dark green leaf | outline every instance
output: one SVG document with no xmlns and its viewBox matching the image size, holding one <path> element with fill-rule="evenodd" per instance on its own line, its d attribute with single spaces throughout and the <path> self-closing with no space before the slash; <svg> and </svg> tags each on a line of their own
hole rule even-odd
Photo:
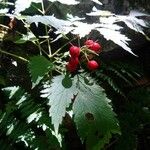
<svg viewBox="0 0 150 150">
<path fill-rule="evenodd" d="M 67 74 L 62 81 L 62 85 L 66 88 L 70 88 L 72 85 L 72 80 L 71 79 Z"/>
<path fill-rule="evenodd" d="M 33 87 L 37 85 L 43 78 L 45 74 L 52 70 L 53 66 L 53 64 L 44 57 L 42 56 L 34 56 L 33 58 L 32 56 L 28 65 L 28 69 L 29 68 L 32 80 Z"/>
<path fill-rule="evenodd" d="M 111 133 L 120 133 L 117 119 L 115 118 L 115 114 L 109 104 L 110 100 L 107 98 L 105 93 L 103 89 L 97 85 L 93 84 L 95 85 L 90 86 L 85 84 L 83 80 L 84 79 L 80 79 L 80 83 L 78 87 L 78 94 L 73 105 L 73 111 L 75 115 L 75 120 L 77 127 L 79 133 L 83 140 L 87 139 L 87 145 L 89 149 L 93 149 L 97 150 L 104 146 L 104 144 L 108 142 L 108 140 L 111 136 Z M 95 147 L 97 144 L 99 148 L 95 149 Z"/>
</svg>

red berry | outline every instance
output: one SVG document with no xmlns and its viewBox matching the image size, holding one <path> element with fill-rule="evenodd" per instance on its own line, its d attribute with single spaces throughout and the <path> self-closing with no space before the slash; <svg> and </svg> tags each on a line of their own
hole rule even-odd
<svg viewBox="0 0 150 150">
<path fill-rule="evenodd" d="M 77 69 L 77 65 L 73 65 L 69 63 L 66 65 L 67 70 L 72 73 L 73 71 L 74 73 Z"/>
<path fill-rule="evenodd" d="M 74 65 L 74 66 L 79 64 L 79 60 L 78 57 L 72 57 L 69 59 L 69 63 L 72 65 Z"/>
<path fill-rule="evenodd" d="M 86 46 L 91 47 L 89 46 L 93 45 L 94 41 L 92 40 L 87 40 L 85 43 Z"/>
<path fill-rule="evenodd" d="M 80 54 L 80 48 L 76 46 L 71 46 L 69 52 L 72 57 L 78 57 Z"/>
<path fill-rule="evenodd" d="M 92 61 L 88 61 L 87 66 L 89 70 L 96 70 L 99 66 L 99 64 L 94 60 L 90 60 Z"/>
<path fill-rule="evenodd" d="M 93 45 L 90 46 L 90 49 L 96 52 L 100 52 L 101 50 L 101 45 L 99 43 L 95 42 L 94 41 Z"/>
</svg>

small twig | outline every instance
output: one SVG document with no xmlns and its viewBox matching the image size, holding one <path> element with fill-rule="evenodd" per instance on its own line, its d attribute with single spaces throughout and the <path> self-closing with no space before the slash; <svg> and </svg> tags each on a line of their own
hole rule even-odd
<svg viewBox="0 0 150 150">
<path fill-rule="evenodd" d="M 53 4 L 52 2 L 51 4 L 49 4 L 47 8 L 45 10 L 45 15 L 47 12 Z"/>
<path fill-rule="evenodd" d="M 47 39 L 47 43 L 49 52 L 49 56 L 51 56 L 51 48 L 49 39 Z M 45 15 L 46 11 L 45 12 L 44 4 L 43 0 L 41 2 L 42 10 L 42 14 Z M 45 28 L 46 36 L 48 36 L 48 29 L 46 25 L 45 24 Z"/>
<path fill-rule="evenodd" d="M 44 4 L 43 0 L 41 0 L 42 12 L 43 15 L 45 15 L 45 11 Z"/>
<path fill-rule="evenodd" d="M 30 62 L 28 60 L 20 56 L 18 56 L 14 54 L 4 51 L 0 49 L 0 52 L 4 54 L 9 55 L 16 58 L 21 60 L 25 62 Z"/>
<path fill-rule="evenodd" d="M 110 144 L 105 147 L 106 150 L 109 148 L 119 140 L 117 139 L 115 139 L 115 140 L 110 143 Z"/>
<path fill-rule="evenodd" d="M 76 39 L 76 37 L 70 40 L 70 41 L 66 43 L 61 47 L 57 50 L 56 49 L 55 53 L 54 53 L 50 56 L 53 57 L 57 54 L 67 45 L 72 41 Z"/>
<path fill-rule="evenodd" d="M 37 45 L 41 52 L 42 53 L 42 52 L 48 56 L 50 58 L 49 54 L 42 48 L 39 41 L 36 41 L 35 45 Z M 41 54 L 41 55 L 42 55 L 43 54 Z"/>
<path fill-rule="evenodd" d="M 48 37 L 47 40 L 47 41 L 49 53 L 50 57 L 52 53 L 51 54 L 51 50 L 50 41 Z M 48 31 L 47 26 L 45 26 L 46 34 L 47 37 L 48 35 Z"/>
<path fill-rule="evenodd" d="M 38 8 L 32 4 L 31 6 L 32 6 L 41 13 L 43 14 L 43 12 Z"/>
</svg>

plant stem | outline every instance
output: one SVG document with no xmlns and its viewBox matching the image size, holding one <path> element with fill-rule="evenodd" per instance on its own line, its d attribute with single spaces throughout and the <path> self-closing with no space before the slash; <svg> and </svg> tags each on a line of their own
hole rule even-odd
<svg viewBox="0 0 150 150">
<path fill-rule="evenodd" d="M 55 53 L 52 54 L 51 57 L 55 56 L 57 54 L 67 45 L 72 41 L 76 39 L 77 37 L 74 38 L 70 40 L 70 41 L 66 43 L 61 47 L 57 50 L 56 49 Z"/>
<path fill-rule="evenodd" d="M 20 56 L 18 56 L 14 54 L 4 51 L 0 49 L 0 52 L 4 54 L 9 55 L 16 58 L 21 60 L 25 62 L 30 62 L 28 60 Z"/>
<path fill-rule="evenodd" d="M 37 43 L 38 44 L 35 43 L 38 47 L 40 52 L 40 55 L 42 55 L 42 49 L 40 44 L 38 40 Z M 44 50 L 44 52 L 45 52 L 45 51 Z"/>
<path fill-rule="evenodd" d="M 49 3 L 49 5 L 45 10 L 45 15 L 47 13 L 50 8 L 53 4 L 52 2 L 50 5 Z"/>
<path fill-rule="evenodd" d="M 41 52 L 42 52 L 48 56 L 50 58 L 49 54 L 42 48 L 39 41 L 37 40 L 35 44 L 36 45 L 37 45 Z M 42 55 L 42 54 L 41 53 L 41 55 Z"/>
<path fill-rule="evenodd" d="M 38 43 L 38 38 L 36 38 L 36 37 L 30 28 L 29 28 L 27 23 L 22 19 L 21 20 L 24 24 L 29 32 L 30 32 L 34 35 L 37 40 L 36 40 L 38 44 L 37 45 L 39 49 L 40 55 L 42 55 L 42 49 L 39 42 Z M 35 42 L 35 44 L 36 44 L 36 43 Z"/>
<path fill-rule="evenodd" d="M 47 43 L 49 52 L 49 56 L 51 56 L 52 52 L 51 54 L 51 48 L 49 39 L 47 39 Z M 44 4 L 43 0 L 41 2 L 42 10 L 42 14 L 45 15 L 46 11 L 45 12 Z M 46 25 L 45 24 L 45 28 L 46 36 L 48 36 L 48 29 Z"/>
<path fill-rule="evenodd" d="M 45 10 L 43 0 L 41 0 L 42 12 L 43 15 L 45 15 Z"/>
<path fill-rule="evenodd" d="M 41 13 L 43 14 L 43 12 L 38 8 L 32 4 L 31 6 L 32 6 L 36 9 Z"/>
<path fill-rule="evenodd" d="M 52 55 L 51 51 L 50 40 L 48 38 L 47 41 L 49 53 L 50 57 Z M 45 26 L 46 34 L 47 37 L 48 35 L 48 31 L 47 26 Z"/>
</svg>

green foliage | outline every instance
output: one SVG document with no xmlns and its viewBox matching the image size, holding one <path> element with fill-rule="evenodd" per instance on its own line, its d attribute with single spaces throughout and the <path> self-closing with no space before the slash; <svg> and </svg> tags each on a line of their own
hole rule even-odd
<svg viewBox="0 0 150 150">
<path fill-rule="evenodd" d="M 136 89 L 134 89 L 129 92 L 128 97 L 130 101 L 125 104 L 123 108 L 126 109 L 119 115 L 120 125 L 122 129 L 122 135 L 117 144 L 116 147 L 117 150 L 121 150 L 119 149 L 126 150 L 137 149 L 138 145 L 138 140 L 142 137 L 138 137 L 144 130 L 145 126 L 149 126 L 150 122 L 150 112 L 149 108 L 150 104 L 150 88 L 148 87 L 139 87 Z M 148 133 L 144 133 L 145 141 L 146 143 L 146 139 L 149 138 L 145 135 Z M 149 132 L 150 131 L 149 129 L 145 132 Z M 143 146 L 144 148 L 144 145 Z"/>
<path fill-rule="evenodd" d="M 146 36 L 143 29 L 148 27 L 148 23 L 143 20 L 148 14 L 144 14 L 133 10 L 128 16 L 115 15 L 108 11 L 97 10 L 95 6 L 90 13 L 92 6 L 89 10 L 89 13 L 83 11 L 80 15 L 86 18 L 80 18 L 74 15 L 79 12 L 73 10 L 79 8 L 81 3 L 74 0 L 67 2 L 64 0 L 48 1 L 43 4 L 44 1 L 27 0 L 25 5 L 21 5 L 23 1 L 16 0 L 14 4 L 0 1 L 0 11 L 1 15 L 0 20 L 0 53 L 0 150 L 7 150 L 34 149 L 43 150 L 73 150 L 67 145 L 71 145 L 77 149 L 97 150 L 104 149 L 129 150 L 138 149 L 138 145 L 139 135 L 145 130 L 150 123 L 150 114 L 149 107 L 150 91 L 149 87 L 141 87 L 138 81 L 142 74 L 141 68 L 129 62 L 115 62 L 107 63 L 101 60 L 99 69 L 94 71 L 88 71 L 85 63 L 92 57 L 98 61 L 99 58 L 97 53 L 94 58 L 95 51 L 89 55 L 90 51 L 87 51 L 88 47 L 84 45 L 80 50 L 79 64 L 76 71 L 70 73 L 66 68 L 66 64 L 70 56 L 68 46 L 78 44 L 78 46 L 82 45 L 82 38 L 80 43 L 80 38 L 84 37 L 94 30 L 98 31 L 105 39 L 113 41 L 124 49 L 133 54 L 128 44 L 130 40 L 121 30 L 123 27 L 121 22 L 123 22 L 132 30 Z M 8 5 L 14 7 L 14 12 L 11 16 L 7 14 L 8 10 Z M 88 16 L 92 16 L 93 23 L 87 21 Z M 102 5 L 100 2 L 93 0 L 92 4 Z M 61 13 L 60 10 L 66 10 Z M 3 22 L 6 18 L 7 22 Z M 78 141 L 79 145 L 75 143 Z M 71 6 L 79 4 L 73 7 Z"/>
<path fill-rule="evenodd" d="M 67 86 L 63 86 L 63 82 L 65 78 L 64 76 L 57 76 L 56 78 L 55 76 L 53 80 L 52 78 L 52 84 L 45 84 L 44 86 L 44 90 L 41 91 L 42 94 L 41 97 L 47 98 L 49 99 L 48 104 L 50 107 L 50 108 L 49 112 L 52 119 L 52 122 L 54 125 L 55 132 L 58 133 L 59 123 L 60 125 L 62 121 L 62 117 L 64 117 L 66 112 L 66 108 L 69 107 L 69 106 L 71 102 L 71 98 L 72 100 L 75 94 L 76 96 L 77 92 L 76 85 L 74 81 L 71 82 L 73 82 L 71 87 L 69 89 Z"/>
<path fill-rule="evenodd" d="M 82 78 L 80 79 L 79 77 L 78 92 L 78 93 L 75 99 L 75 101 L 73 105 L 73 111 L 75 115 L 74 117 L 77 127 L 77 128 L 82 139 L 84 140 L 86 139 L 87 148 L 92 149 L 97 149 L 102 148 L 111 136 L 111 133 L 120 133 L 117 119 L 115 118 L 115 114 L 112 110 L 112 108 L 110 104 L 110 100 L 107 98 L 105 93 L 103 89 L 99 86 L 95 84 L 94 84 L 90 86 L 85 84 Z"/>
<path fill-rule="evenodd" d="M 52 134 L 50 127 L 52 126 L 48 116 L 47 116 L 43 106 L 42 107 L 42 103 L 39 104 L 35 103 L 35 100 L 31 99 L 31 97 L 21 89 L 18 87 L 9 87 L 3 89 L 8 96 L 9 96 L 10 102 L 6 105 L 6 109 L 5 112 L 1 112 L 0 115 L 1 124 L 0 125 L 1 132 L 0 136 L 4 134 L 6 134 L 8 139 L 10 139 L 12 144 L 11 144 L 9 148 L 12 149 L 14 145 L 22 141 L 23 143 L 22 147 L 27 147 L 33 149 L 37 148 L 41 150 L 48 149 L 46 148 L 53 149 L 59 149 L 59 145 L 57 139 L 56 141 L 56 137 Z M 0 149 L 4 150 L 7 149 L 7 143 L 3 143 L 3 147 Z M 47 139 L 46 144 L 42 143 L 45 141 L 45 137 Z M 31 115 L 35 114 L 35 117 L 31 116 Z M 45 128 L 47 129 L 43 129 L 43 126 L 47 127 Z M 40 114 L 39 116 L 37 115 Z M 43 138 L 43 142 L 42 141 Z"/>
<path fill-rule="evenodd" d="M 111 62 L 113 63 L 105 64 L 103 63 L 101 67 L 101 69 L 96 72 L 96 79 L 97 77 L 98 81 L 102 81 L 109 85 L 114 91 L 123 96 L 126 97 L 124 93 L 123 92 L 123 88 L 129 86 L 133 86 L 138 83 L 137 82 L 138 78 L 140 78 L 141 74 L 139 69 L 138 71 L 137 68 L 132 66 L 127 63 L 115 62 Z"/>
<path fill-rule="evenodd" d="M 32 81 L 33 85 L 32 85 L 33 87 L 37 85 L 43 78 L 45 74 L 51 71 L 53 67 L 53 64 L 44 57 L 42 56 L 35 56 L 30 58 L 30 63 L 29 61 L 28 67 L 30 71 Z"/>
<path fill-rule="evenodd" d="M 70 103 L 71 103 L 71 98 L 73 102 L 74 101 L 72 105 L 75 122 L 76 123 L 79 134 L 83 141 L 86 139 L 87 147 L 90 147 L 90 149 L 99 149 L 101 146 L 102 148 L 111 136 L 111 133 L 120 133 L 119 130 L 118 122 L 112 109 L 109 103 L 110 101 L 106 96 L 104 91 L 102 88 L 95 84 L 90 86 L 84 83 L 84 82 L 83 78 L 79 76 L 75 76 L 72 80 L 72 85 L 71 87 L 69 82 L 62 82 L 68 78 L 70 77 L 58 76 L 52 80 L 52 84 L 48 85 L 44 85 L 45 89 L 41 91 L 42 93 L 41 97 L 47 97 L 49 100 L 48 105 L 50 105 L 50 115 L 52 118 L 52 122 L 54 125 L 55 130 L 58 135 L 58 129 L 66 112 L 66 108 L 68 108 Z M 68 87 L 69 84 L 69 89 Z M 98 147 L 96 148 L 93 147 Z"/>
<path fill-rule="evenodd" d="M 37 39 L 34 35 L 34 34 L 30 32 L 28 33 L 26 34 L 28 35 L 22 35 L 22 37 L 21 37 L 14 42 L 17 44 L 22 44 L 27 42 L 28 41 L 32 41 L 34 43 L 36 40 L 37 42 Z"/>
</svg>

